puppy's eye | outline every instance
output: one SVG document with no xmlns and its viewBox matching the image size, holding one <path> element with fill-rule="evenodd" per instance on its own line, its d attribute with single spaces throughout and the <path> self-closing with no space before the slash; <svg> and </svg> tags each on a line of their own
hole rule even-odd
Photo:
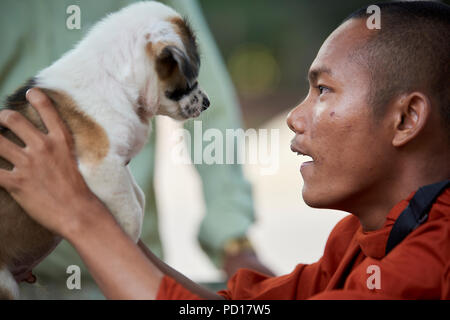
<svg viewBox="0 0 450 320">
<path fill-rule="evenodd" d="M 165 93 L 166 97 L 170 99 L 171 100 L 178 101 L 183 97 L 189 94 L 195 89 L 197 88 L 198 84 L 198 82 L 195 82 L 191 87 L 187 86 L 186 88 L 177 88 L 172 91 L 166 91 Z"/>
<path fill-rule="evenodd" d="M 172 91 L 166 91 L 165 94 L 167 98 L 174 101 L 178 101 L 185 95 L 185 91 L 184 90 L 176 89 Z"/>
<path fill-rule="evenodd" d="M 129 162 L 130 164 L 131 159 L 130 159 L 125 162 L 125 166 L 128 166 Z"/>
</svg>

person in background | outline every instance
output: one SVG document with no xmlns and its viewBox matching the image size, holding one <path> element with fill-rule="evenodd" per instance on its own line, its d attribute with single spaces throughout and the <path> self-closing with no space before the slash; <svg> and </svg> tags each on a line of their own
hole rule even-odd
<svg viewBox="0 0 450 320">
<path fill-rule="evenodd" d="M 75 44 L 88 31 L 89 27 L 109 13 L 135 2 L 130 0 L 86 1 L 57 0 L 15 1 L 7 0 L 0 3 L 0 38 L 2 42 L 2 49 L 0 53 L 0 96 L 3 100 L 28 78 L 34 75 L 41 69 L 49 65 Z M 215 265 L 230 276 L 241 266 L 257 270 L 267 274 L 272 274 L 270 270 L 261 263 L 247 237 L 248 228 L 254 223 L 254 211 L 250 183 L 244 178 L 241 165 L 197 164 L 196 168 L 202 180 L 206 208 L 206 212 L 199 229 L 198 238 L 201 247 Z M 225 132 L 225 128 L 237 128 L 242 126 L 238 101 L 220 54 L 196 0 L 167 0 L 162 2 L 172 7 L 182 15 L 187 17 L 191 25 L 196 32 L 202 59 L 199 80 L 212 101 L 212 106 L 204 117 L 197 119 L 202 121 L 203 130 L 215 128 Z M 21 285 L 23 297 L 38 298 L 103 298 L 77 253 L 64 239 L 53 253 L 46 258 L 34 271 L 40 285 L 32 287 L 26 284 Z M 146 196 L 146 207 L 141 239 L 156 255 L 162 258 L 163 254 L 158 228 L 157 202 L 153 183 L 155 159 L 156 135 L 155 121 L 153 121 L 153 129 L 148 143 L 141 152 L 130 164 L 133 174 Z M 80 266 L 82 273 L 82 290 L 69 291 L 66 286 L 67 273 L 66 268 L 70 265 Z M 78 5 L 81 12 L 81 29 L 67 29 L 66 22 L 69 15 L 66 11 L 69 6 L 74 4 Z M 189 121 L 185 124 L 186 129 L 193 133 L 193 123 Z"/>
</svg>

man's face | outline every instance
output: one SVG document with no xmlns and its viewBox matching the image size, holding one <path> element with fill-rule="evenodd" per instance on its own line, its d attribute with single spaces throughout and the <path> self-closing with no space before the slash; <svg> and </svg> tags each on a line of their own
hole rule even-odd
<svg viewBox="0 0 450 320">
<path fill-rule="evenodd" d="M 335 30 L 323 44 L 310 68 L 309 77 L 310 86 L 308 96 L 290 112 L 287 122 L 292 131 L 296 134 L 291 146 L 292 150 L 312 157 L 312 161 L 303 163 L 300 170 L 304 180 L 303 197 L 307 204 L 314 207 L 324 207 L 350 211 L 358 200 L 380 186 L 381 177 L 386 176 L 389 156 L 384 153 L 389 152 L 389 138 L 383 129 L 383 122 L 375 122 L 370 106 L 366 103 L 370 82 L 368 70 L 350 57 L 350 53 L 367 38 L 368 32 L 365 26 L 365 21 L 350 20 Z"/>
</svg>

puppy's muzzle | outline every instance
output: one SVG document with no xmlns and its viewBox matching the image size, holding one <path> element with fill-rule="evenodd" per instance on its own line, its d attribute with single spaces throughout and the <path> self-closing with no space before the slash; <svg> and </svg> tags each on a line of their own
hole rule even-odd
<svg viewBox="0 0 450 320">
<path fill-rule="evenodd" d="M 210 101 L 208 97 L 201 89 L 197 87 L 190 93 L 182 98 L 179 102 L 182 116 L 186 118 L 193 118 L 197 117 L 210 106 Z"/>
</svg>

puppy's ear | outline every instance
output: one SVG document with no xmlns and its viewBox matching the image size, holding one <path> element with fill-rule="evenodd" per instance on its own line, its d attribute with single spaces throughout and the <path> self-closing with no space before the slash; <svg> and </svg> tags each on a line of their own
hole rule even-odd
<svg viewBox="0 0 450 320">
<path fill-rule="evenodd" d="M 198 66 L 190 60 L 184 52 L 180 49 L 173 45 L 169 45 L 164 47 L 156 59 L 156 70 L 160 78 L 164 80 L 171 78 L 177 72 L 183 77 L 189 87 L 193 86 L 198 74 Z"/>
</svg>

